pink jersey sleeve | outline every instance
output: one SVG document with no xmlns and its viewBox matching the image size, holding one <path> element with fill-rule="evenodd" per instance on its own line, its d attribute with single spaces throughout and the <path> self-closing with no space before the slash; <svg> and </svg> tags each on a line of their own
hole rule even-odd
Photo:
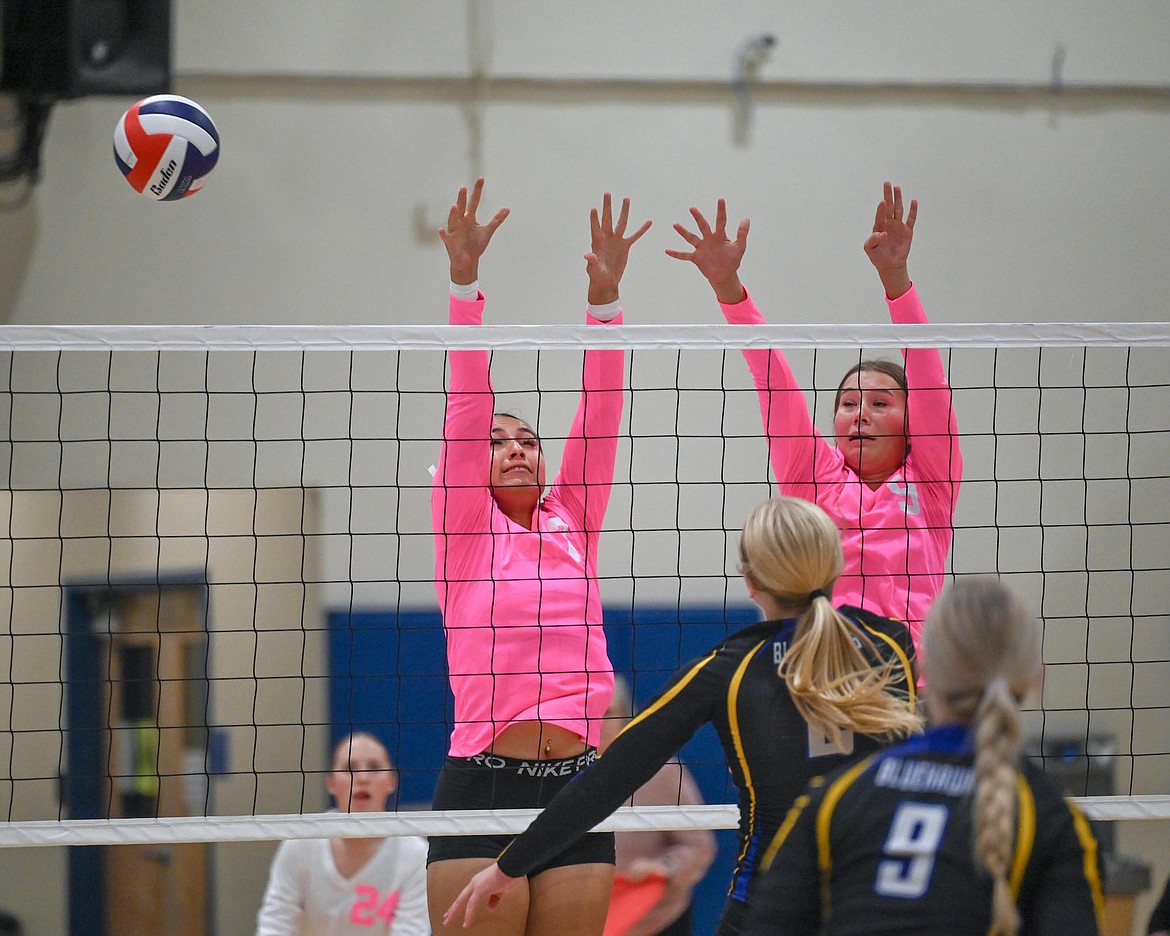
<svg viewBox="0 0 1170 936">
<path fill-rule="evenodd" d="M 834 450 L 823 438 L 813 424 L 806 399 L 782 353 L 777 349 L 745 349 L 743 353 L 757 391 L 765 435 L 768 440 L 770 461 L 782 494 L 817 501 L 815 478 L 819 460 L 833 461 Z M 765 320 L 749 294 L 738 304 L 719 304 L 729 324 L 765 324 Z"/>
<path fill-rule="evenodd" d="M 962 459 L 957 422 L 941 356 L 935 348 L 910 348 L 904 352 L 906 375 L 909 392 L 907 433 L 911 442 L 911 451 L 907 459 L 912 465 L 914 478 L 939 500 L 938 507 L 952 517 L 956 506 L 962 474 Z M 887 299 L 891 320 L 895 324 L 914 324 L 928 321 L 916 290 L 913 286 L 908 292 L 894 300 Z"/>
<path fill-rule="evenodd" d="M 457 350 L 449 352 L 450 374 L 441 452 L 432 490 L 433 529 L 436 533 L 461 532 L 487 528 L 492 501 L 490 492 L 491 430 L 494 412 L 494 399 L 489 370 L 489 353 L 485 350 Z M 484 297 L 481 291 L 475 301 L 450 298 L 449 325 L 478 325 L 482 323 Z"/>
<path fill-rule="evenodd" d="M 616 349 L 586 350 L 584 356 L 582 393 L 577 413 L 566 440 L 560 469 L 548 497 L 564 506 L 580 524 L 580 528 L 593 535 L 600 532 L 611 491 L 624 397 L 624 352 Z M 601 326 L 605 324 L 589 316 L 588 325 Z M 622 324 L 620 312 L 610 324 Z"/>
</svg>

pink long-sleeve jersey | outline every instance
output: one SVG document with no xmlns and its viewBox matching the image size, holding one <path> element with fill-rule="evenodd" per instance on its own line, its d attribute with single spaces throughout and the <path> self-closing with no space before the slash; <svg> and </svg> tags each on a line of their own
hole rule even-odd
<svg viewBox="0 0 1170 936">
<path fill-rule="evenodd" d="M 907 435 L 912 446 L 901 468 L 875 491 L 859 479 L 836 447 L 825 440 L 813 424 L 804 395 L 781 351 L 748 349 L 743 352 L 758 392 L 773 470 L 781 493 L 814 501 L 833 519 L 841 532 L 845 567 L 834 591 L 834 603 L 853 605 L 906 622 L 918 647 L 920 630 L 930 604 L 942 587 L 953 533 L 953 520 L 962 473 L 962 463 L 957 424 L 940 355 L 935 349 L 906 349 L 904 355 L 909 397 L 907 408 Z M 925 323 L 927 319 L 914 287 L 902 296 L 888 302 L 892 323 Z M 765 321 L 749 295 L 738 304 L 720 304 L 728 323 L 761 324 Z"/>
<path fill-rule="evenodd" d="M 452 351 L 442 453 L 431 492 L 436 555 L 436 585 L 447 641 L 449 677 L 456 708 L 449 755 L 462 758 L 484 752 L 502 730 L 518 721 L 542 720 L 575 732 L 590 745 L 598 744 L 601 721 L 613 694 L 613 671 L 607 652 L 597 578 L 597 547 L 612 483 L 623 401 L 624 355 L 621 350 L 587 350 L 584 354 L 583 391 L 576 417 L 566 441 L 559 473 L 538 507 L 536 531 L 516 525 L 497 507 L 490 486 L 491 443 L 494 403 L 487 351 Z M 482 323 L 483 293 L 474 302 L 451 298 L 450 324 L 475 325 Z"/>
</svg>

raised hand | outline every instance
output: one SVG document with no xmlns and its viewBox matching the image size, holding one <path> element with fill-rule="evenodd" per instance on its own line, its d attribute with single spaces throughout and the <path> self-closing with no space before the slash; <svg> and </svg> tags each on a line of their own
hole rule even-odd
<svg viewBox="0 0 1170 936">
<path fill-rule="evenodd" d="M 908 212 L 904 213 L 902 190 L 888 181 L 884 183 L 883 199 L 877 206 L 873 230 L 864 244 L 864 250 L 878 272 L 889 297 L 896 298 L 905 293 L 911 285 L 907 267 L 917 213 L 917 200 L 911 200 Z"/>
<path fill-rule="evenodd" d="M 589 282 L 588 300 L 590 304 L 601 305 L 616 301 L 619 297 L 619 285 L 626 267 L 631 246 L 645 234 L 652 224 L 650 220 L 645 221 L 640 228 L 629 237 L 625 236 L 628 223 L 630 199 L 624 197 L 616 226 L 612 217 L 612 199 L 610 193 L 604 193 L 601 213 L 595 208 L 590 213 L 591 239 L 591 251 L 584 255 Z"/>
<path fill-rule="evenodd" d="M 698 209 L 692 206 L 690 213 L 695 221 L 698 233 L 693 233 L 679 223 L 674 224 L 674 229 L 693 249 L 689 251 L 666 249 L 667 256 L 693 263 L 711 285 L 720 301 L 726 303 L 739 303 L 746 294 L 738 275 L 738 270 L 746 250 L 750 221 L 747 217 L 740 221 L 734 242 L 727 237 L 727 213 L 725 199 L 718 199 L 714 230 Z"/>
<path fill-rule="evenodd" d="M 439 235 L 447 249 L 451 268 L 451 280 L 458 284 L 470 284 L 478 278 L 478 266 L 479 260 L 495 232 L 509 214 L 509 208 L 502 208 L 485 224 L 480 224 L 476 217 L 484 183 L 483 177 L 476 180 L 470 194 L 465 186 L 460 188 L 456 202 L 450 209 L 446 227 L 439 229 Z"/>
</svg>

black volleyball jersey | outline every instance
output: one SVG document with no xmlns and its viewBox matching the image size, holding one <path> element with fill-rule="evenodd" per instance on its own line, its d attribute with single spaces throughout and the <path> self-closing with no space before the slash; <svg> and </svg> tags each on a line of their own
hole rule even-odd
<svg viewBox="0 0 1170 936">
<path fill-rule="evenodd" d="M 987 936 L 991 919 L 992 880 L 974 859 L 972 840 L 973 749 L 967 728 L 943 725 L 825 778 L 818 778 L 799 799 L 764 855 L 765 871 L 754 893 L 747 931 L 752 936 L 854 936 Z M 1008 879 L 1021 916 L 1020 936 L 1096 936 L 1101 900 L 1095 841 L 1084 817 L 1034 765 L 1024 761 L 1016 776 L 1017 827 Z"/>
<path fill-rule="evenodd" d="M 597 762 L 576 777 L 499 857 L 500 870 L 512 877 L 525 876 L 614 812 L 706 723 L 712 723 L 718 733 L 739 799 L 738 853 L 729 897 L 743 902 L 757 871 L 761 849 L 769 841 L 809 779 L 880 748 L 879 740 L 846 732 L 842 749 L 833 748 L 801 718 L 777 669 L 796 629 L 796 621 L 790 619 L 757 623 L 739 631 L 677 673 L 659 695 L 627 725 Z M 841 610 L 877 648 L 880 661 L 894 660 L 898 672 L 894 686 L 915 700 L 914 648 L 905 625 L 846 605 Z"/>
</svg>

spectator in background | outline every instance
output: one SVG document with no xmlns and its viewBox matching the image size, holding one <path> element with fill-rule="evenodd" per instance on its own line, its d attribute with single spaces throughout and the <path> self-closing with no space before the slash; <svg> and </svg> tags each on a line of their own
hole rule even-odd
<svg viewBox="0 0 1170 936">
<path fill-rule="evenodd" d="M 419 837 L 402 836 L 385 838 L 300 839 L 283 842 L 276 851 L 257 923 L 256 936 L 376 936 L 430 936 L 426 898 L 426 843 Z M 398 782 L 386 748 L 372 734 L 357 732 L 342 738 L 333 751 L 326 787 L 341 812 L 383 812 Z"/>
</svg>

